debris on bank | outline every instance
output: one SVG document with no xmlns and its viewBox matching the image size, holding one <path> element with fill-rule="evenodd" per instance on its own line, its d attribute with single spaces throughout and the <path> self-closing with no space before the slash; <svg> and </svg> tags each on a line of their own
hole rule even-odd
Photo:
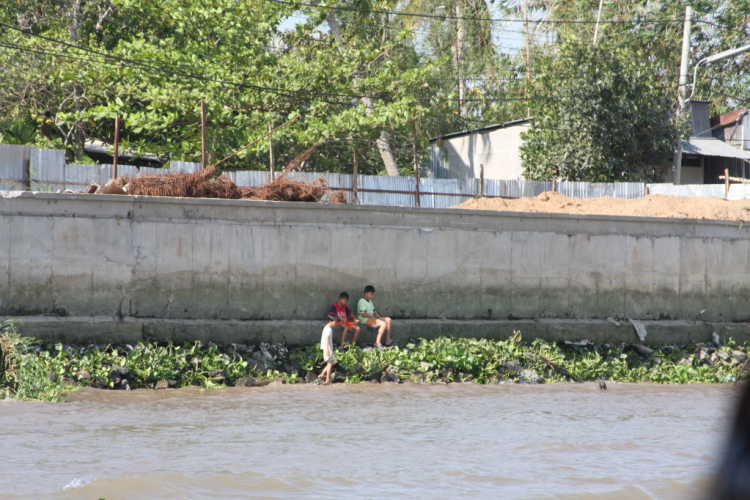
<svg viewBox="0 0 750 500">
<path fill-rule="evenodd" d="M 209 167 L 195 173 L 173 172 L 157 175 L 150 174 L 131 177 L 124 176 L 113 179 L 102 185 L 92 184 L 83 192 L 87 193 L 196 198 L 240 199 L 274 201 L 323 202 L 338 204 L 346 204 L 346 196 L 344 192 L 331 189 L 322 177 L 310 183 L 288 179 L 283 175 L 260 187 L 239 187 L 227 176 L 216 176 L 216 167 Z"/>
</svg>

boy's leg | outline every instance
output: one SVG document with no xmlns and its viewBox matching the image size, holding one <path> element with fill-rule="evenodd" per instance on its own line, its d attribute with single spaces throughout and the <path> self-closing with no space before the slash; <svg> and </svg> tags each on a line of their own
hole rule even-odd
<svg viewBox="0 0 750 500">
<path fill-rule="evenodd" d="M 326 367 L 327 372 L 326 377 L 326 382 L 329 383 L 330 383 L 332 374 L 333 362 L 334 361 L 329 361 L 327 364 L 327 369 Z"/>
<path fill-rule="evenodd" d="M 340 346 L 341 349 L 343 349 L 345 344 L 346 338 L 348 334 L 349 330 L 348 326 L 345 324 L 343 325 L 342 326 L 342 336 Z"/>
<path fill-rule="evenodd" d="M 355 324 L 353 328 L 354 333 L 353 336 L 353 344 L 356 345 L 358 337 L 360 333 L 360 326 L 356 324 Z"/>
<path fill-rule="evenodd" d="M 375 345 L 378 346 L 382 346 L 382 339 L 383 335 L 386 331 L 387 325 L 384 321 L 380 320 L 376 320 L 376 324 L 378 328 L 378 330 Z"/>
</svg>

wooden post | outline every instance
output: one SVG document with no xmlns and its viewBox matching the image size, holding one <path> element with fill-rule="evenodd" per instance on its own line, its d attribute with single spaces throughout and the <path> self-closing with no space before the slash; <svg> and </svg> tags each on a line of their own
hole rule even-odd
<svg viewBox="0 0 750 500">
<path fill-rule="evenodd" d="M 358 187 L 358 158 L 356 146 L 353 149 L 353 164 L 352 187 L 352 204 L 358 204 L 358 195 L 357 191 Z"/>
<path fill-rule="evenodd" d="M 417 143 L 417 136 L 416 123 L 412 121 L 413 148 L 413 156 L 415 179 L 415 196 L 416 206 L 419 207 L 421 206 L 420 187 L 419 164 L 419 159 Z"/>
<path fill-rule="evenodd" d="M 112 174 L 112 179 L 116 179 L 118 175 L 117 169 L 118 165 L 119 147 L 119 141 L 120 119 L 120 114 L 116 115 L 115 124 L 114 149 L 113 165 Z"/>
<path fill-rule="evenodd" d="M 274 180 L 275 168 L 275 159 L 273 145 L 272 136 L 271 134 L 273 130 L 273 123 L 269 121 L 269 163 L 270 167 L 269 169 L 271 180 L 272 181 Z"/>
<path fill-rule="evenodd" d="M 553 192 L 557 192 L 557 179 L 553 179 L 552 184 L 552 190 Z"/>
<path fill-rule="evenodd" d="M 729 188 L 730 179 L 729 181 L 729 169 L 727 168 L 728 169 L 724 169 L 725 192 L 725 200 L 729 199 L 728 198 Z"/>
<path fill-rule="evenodd" d="M 206 128 L 207 121 L 206 112 L 205 100 L 203 98 L 201 101 L 201 146 L 202 168 L 204 168 L 208 165 L 207 160 Z"/>
</svg>

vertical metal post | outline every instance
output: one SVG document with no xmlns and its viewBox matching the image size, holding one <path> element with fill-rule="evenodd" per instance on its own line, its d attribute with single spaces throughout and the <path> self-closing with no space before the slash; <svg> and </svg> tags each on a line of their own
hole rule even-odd
<svg viewBox="0 0 750 500">
<path fill-rule="evenodd" d="M 412 130 L 413 142 L 412 147 L 415 178 L 415 195 L 416 207 L 420 207 L 421 205 L 420 187 L 419 164 L 419 159 L 417 143 L 417 134 L 416 123 L 412 121 Z"/>
<path fill-rule="evenodd" d="M 729 169 L 725 167 L 724 172 L 725 193 L 725 200 L 729 199 L 728 198 L 730 180 L 729 179 Z"/>
<path fill-rule="evenodd" d="M 205 101 L 203 98 L 201 101 L 201 148 L 202 168 L 206 168 L 207 164 L 207 155 L 206 132 L 206 126 L 207 122 Z"/>
<path fill-rule="evenodd" d="M 687 86 L 690 44 L 692 11 L 690 6 L 686 7 L 682 45 L 681 64 L 680 68 L 678 96 L 679 100 L 679 113 L 680 117 L 684 117 L 688 103 L 686 102 L 687 96 Z M 677 140 L 673 161 L 673 184 L 679 185 L 681 182 L 682 141 L 680 136 Z"/>
<path fill-rule="evenodd" d="M 271 180 L 272 181 L 274 180 L 275 170 L 275 158 L 273 146 L 272 136 L 273 126 L 273 122 L 269 122 L 268 129 L 269 127 L 269 169 Z"/>
<path fill-rule="evenodd" d="M 352 187 L 352 203 L 357 204 L 358 202 L 358 195 L 357 191 L 358 187 L 358 158 L 356 146 L 353 149 L 353 164 Z"/>
<path fill-rule="evenodd" d="M 120 121 L 120 114 L 116 115 L 115 124 L 114 149 L 113 165 L 112 174 L 112 179 L 116 179 L 118 175 L 117 169 L 118 165 L 119 149 L 119 143 Z"/>
</svg>

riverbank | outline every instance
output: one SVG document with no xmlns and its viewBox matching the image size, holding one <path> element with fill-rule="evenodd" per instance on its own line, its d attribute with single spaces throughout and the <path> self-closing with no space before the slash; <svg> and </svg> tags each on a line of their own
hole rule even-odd
<svg viewBox="0 0 750 500">
<path fill-rule="evenodd" d="M 513 337 L 503 340 L 473 339 L 446 337 L 430 340 L 411 340 L 393 348 L 352 347 L 345 351 L 337 350 L 334 383 L 399 383 L 407 380 L 418 383 L 464 383 L 493 384 L 501 382 L 527 383 L 603 381 L 672 383 L 724 383 L 746 378 L 750 343 L 738 344 L 731 340 L 721 345 L 711 342 L 650 348 L 639 344 L 619 344 L 567 341 L 552 343 L 539 340 L 524 342 L 518 331 Z M 317 344 L 301 348 L 289 348 L 283 344 L 229 345 L 196 342 L 183 344 L 87 345 L 42 344 L 18 333 L 16 322 L 4 322 L 0 342 L 0 396 L 28 400 L 59 401 L 65 394 L 83 387 L 125 390 L 142 388 L 163 389 L 192 386 L 208 388 L 231 386 L 261 386 L 271 384 L 319 383 L 317 376 L 322 365 L 322 353 Z"/>
</svg>

